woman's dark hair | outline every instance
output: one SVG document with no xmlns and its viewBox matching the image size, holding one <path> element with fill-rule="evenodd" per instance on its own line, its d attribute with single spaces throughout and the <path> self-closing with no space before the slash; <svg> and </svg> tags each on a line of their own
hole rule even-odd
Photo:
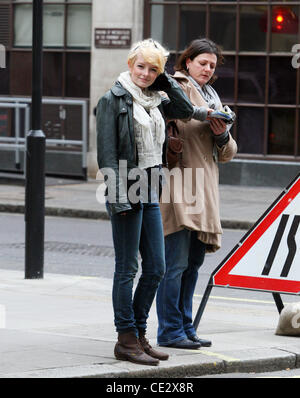
<svg viewBox="0 0 300 398">
<path fill-rule="evenodd" d="M 205 38 L 199 38 L 201 39 L 196 39 L 192 41 L 189 45 L 183 52 L 178 59 L 176 64 L 174 68 L 175 71 L 183 71 L 187 72 L 186 61 L 188 59 L 192 60 L 200 54 L 206 53 L 215 54 L 217 58 L 217 66 L 223 64 L 224 60 L 221 49 L 218 45 L 209 39 Z M 210 85 L 218 78 L 215 74 L 209 81 Z"/>
</svg>

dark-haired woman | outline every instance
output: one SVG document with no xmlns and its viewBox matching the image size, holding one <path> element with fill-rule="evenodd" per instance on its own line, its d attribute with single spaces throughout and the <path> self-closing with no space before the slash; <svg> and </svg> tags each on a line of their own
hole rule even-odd
<svg viewBox="0 0 300 398">
<path fill-rule="evenodd" d="M 181 137 L 184 141 L 182 157 L 176 166 L 181 170 L 181 178 L 170 180 L 170 185 L 163 188 L 169 190 L 171 200 L 167 203 L 162 201 L 161 210 L 164 228 L 165 242 L 166 272 L 157 292 L 158 335 L 157 339 L 159 345 L 177 348 L 197 348 L 211 345 L 211 341 L 198 337 L 192 321 L 192 302 L 198 275 L 198 269 L 203 263 L 206 252 L 214 252 L 220 248 L 222 232 L 219 213 L 219 179 L 218 162 L 226 162 L 231 160 L 237 151 L 237 146 L 229 131 L 232 124 L 227 124 L 222 120 L 210 116 L 214 110 L 224 110 L 218 95 L 211 85 L 214 80 L 215 68 L 221 63 L 223 58 L 219 46 L 207 39 L 198 39 L 193 41 L 180 57 L 176 66 L 175 78 L 189 98 L 193 105 L 206 109 L 207 114 L 202 116 L 204 120 L 176 121 Z M 183 193 L 181 202 L 174 199 L 180 189 Z M 184 172 L 188 169 L 192 170 L 192 177 L 188 179 Z M 190 198 L 195 198 L 194 208 Z M 230 115 L 231 111 L 227 106 L 225 109 Z"/>
</svg>

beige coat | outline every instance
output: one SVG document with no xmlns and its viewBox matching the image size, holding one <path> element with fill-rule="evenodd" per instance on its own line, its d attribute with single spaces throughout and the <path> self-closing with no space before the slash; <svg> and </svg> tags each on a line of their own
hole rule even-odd
<svg viewBox="0 0 300 398">
<path fill-rule="evenodd" d="M 222 148 L 216 147 L 208 122 L 201 122 L 193 119 L 189 121 L 177 121 L 177 125 L 184 142 L 184 148 L 181 161 L 178 163 L 175 177 L 168 178 L 168 169 L 166 173 L 167 177 L 160 204 L 165 236 L 183 229 L 198 231 L 198 239 L 207 244 L 207 252 L 213 252 L 220 248 L 222 231 L 220 219 L 219 204 L 219 177 L 218 162 L 229 162 L 237 152 L 237 145 L 231 135 L 228 142 Z M 190 99 L 193 105 L 209 107 L 196 88 L 183 73 L 177 71 L 174 76 Z M 187 173 L 192 172 L 192 179 Z"/>
</svg>

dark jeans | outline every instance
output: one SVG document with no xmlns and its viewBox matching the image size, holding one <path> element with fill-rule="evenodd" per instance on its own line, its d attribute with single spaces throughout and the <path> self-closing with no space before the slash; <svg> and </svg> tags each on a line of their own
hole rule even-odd
<svg viewBox="0 0 300 398">
<path fill-rule="evenodd" d="M 120 333 L 133 330 L 137 333 L 138 329 L 145 330 L 148 316 L 152 304 L 159 284 L 164 274 L 165 269 L 164 242 L 163 230 L 160 210 L 158 203 L 141 203 L 140 208 L 129 212 L 125 215 L 116 214 L 111 217 L 114 247 L 115 249 L 115 270 L 113 284 L 113 304 L 116 330 Z M 133 296 L 133 289 L 134 279 L 138 270 L 138 252 L 140 251 L 142 261 L 141 264 L 142 272 Z"/>
<path fill-rule="evenodd" d="M 166 272 L 157 292 L 157 298 L 158 332 L 157 340 L 159 345 L 166 345 L 174 343 L 190 336 L 196 334 L 192 320 L 192 305 L 194 292 L 198 276 L 198 270 L 204 261 L 206 245 L 197 239 L 197 232 L 184 229 L 180 231 L 166 236 L 165 241 L 166 267 Z"/>
</svg>

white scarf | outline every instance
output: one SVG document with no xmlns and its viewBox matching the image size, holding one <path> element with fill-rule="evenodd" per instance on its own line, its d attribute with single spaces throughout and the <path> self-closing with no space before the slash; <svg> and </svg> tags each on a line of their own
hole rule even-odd
<svg viewBox="0 0 300 398">
<path fill-rule="evenodd" d="M 158 106 L 161 102 L 161 97 L 159 93 L 155 91 L 144 90 L 143 92 L 132 80 L 129 71 L 120 74 L 118 79 L 122 86 L 133 96 L 133 116 L 135 120 L 141 128 L 144 145 L 150 152 L 154 145 L 153 136 L 150 123 L 151 118 L 155 125 L 155 138 L 158 143 L 162 145 L 165 139 L 165 123 L 160 111 L 159 112 Z"/>
</svg>

